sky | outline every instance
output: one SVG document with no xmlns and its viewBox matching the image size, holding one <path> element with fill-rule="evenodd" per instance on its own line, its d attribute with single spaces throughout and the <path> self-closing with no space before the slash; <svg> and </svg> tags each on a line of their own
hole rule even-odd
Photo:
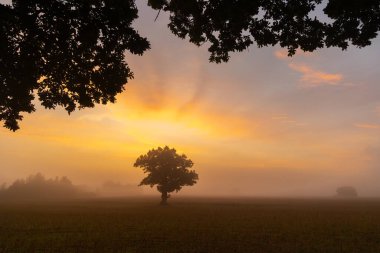
<svg viewBox="0 0 380 253">
<path fill-rule="evenodd" d="M 126 53 L 126 59 L 136 78 L 126 84 L 126 91 L 117 96 L 117 103 L 74 112 L 69 116 L 63 109 L 47 110 L 38 105 L 35 113 L 26 115 L 21 124 L 21 129 L 14 133 L 4 128 L 0 128 L 0 184 L 40 172 L 48 177 L 67 176 L 75 183 L 95 187 L 106 181 L 114 181 L 124 184 L 137 185 L 144 176 L 141 169 L 132 167 L 138 156 L 153 148 L 167 145 L 188 156 L 195 163 L 194 168 L 199 175 L 199 182 L 191 187 L 184 188 L 180 194 L 206 196 L 216 195 L 237 196 L 333 196 L 337 187 L 345 185 L 355 186 L 361 196 L 380 196 L 380 90 L 378 65 L 380 57 L 380 39 L 375 39 L 372 46 L 361 49 L 351 46 L 347 51 L 331 48 L 309 53 L 299 52 L 293 57 L 287 57 L 287 52 L 279 47 L 257 48 L 253 46 L 245 52 L 232 54 L 229 62 L 221 64 L 209 63 L 207 47 L 198 47 L 176 37 L 167 29 L 168 17 L 164 12 L 154 21 L 157 13 L 143 5 L 146 1 L 137 1 L 140 12 L 134 27 L 150 40 L 152 49 L 140 57 Z M 153 193 L 147 186 L 143 192 Z"/>
</svg>

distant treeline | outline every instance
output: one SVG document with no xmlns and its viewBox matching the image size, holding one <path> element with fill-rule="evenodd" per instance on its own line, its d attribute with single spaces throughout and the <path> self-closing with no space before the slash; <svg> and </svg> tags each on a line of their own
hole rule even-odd
<svg viewBox="0 0 380 253">
<path fill-rule="evenodd" d="M 19 179 L 14 182 L 8 186 L 4 184 L 0 187 L 0 200 L 58 200 L 79 198 L 83 198 L 94 197 L 95 194 L 86 191 L 81 187 L 75 185 L 66 177 L 57 177 L 53 179 L 49 179 L 45 178 L 42 174 L 38 173 L 30 176 L 25 179 Z"/>
</svg>

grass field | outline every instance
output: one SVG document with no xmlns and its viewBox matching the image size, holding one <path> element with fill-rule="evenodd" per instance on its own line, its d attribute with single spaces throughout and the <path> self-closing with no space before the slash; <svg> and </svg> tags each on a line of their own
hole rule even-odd
<svg viewBox="0 0 380 253">
<path fill-rule="evenodd" d="M 380 253 L 380 200 L 286 199 L 203 199 L 179 198 L 170 200 L 171 205 L 164 207 L 157 205 L 158 199 L 111 199 L 76 201 L 61 203 L 0 203 L 0 252 L 214 252 L 301 253 L 316 252 L 327 253 L 331 252 Z"/>
</svg>

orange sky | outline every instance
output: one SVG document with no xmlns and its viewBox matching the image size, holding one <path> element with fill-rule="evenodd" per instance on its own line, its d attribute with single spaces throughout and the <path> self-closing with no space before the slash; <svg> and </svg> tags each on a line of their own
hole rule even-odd
<svg viewBox="0 0 380 253">
<path fill-rule="evenodd" d="M 196 186 L 184 190 L 184 194 L 265 195 L 333 195 L 336 187 L 342 185 L 354 185 L 365 195 L 380 195 L 377 179 L 380 175 L 380 91 L 378 67 L 380 56 L 380 40 L 376 40 L 373 46 L 363 49 L 350 48 L 346 53 L 335 49 L 326 49 L 313 53 L 300 53 L 289 59 L 281 48 L 250 49 L 246 52 L 232 55 L 230 63 L 218 65 L 208 62 L 207 48 L 198 48 L 173 36 L 166 27 L 167 17 L 163 14 L 153 23 L 156 13 L 140 6 L 141 14 L 136 26 L 152 42 L 152 49 L 142 57 L 125 55 L 136 77 L 126 85 L 126 91 L 118 97 L 118 103 L 77 112 L 69 116 L 61 109 L 50 111 L 39 107 L 36 113 L 26 115 L 21 124 L 21 130 L 14 133 L 2 128 L 0 132 L 0 182 L 8 182 L 40 171 L 47 176 L 67 176 L 77 183 L 96 185 L 108 180 L 137 184 L 143 175 L 140 170 L 131 167 L 138 156 L 157 146 L 169 145 L 186 154 L 194 161 L 201 180 Z"/>
</svg>

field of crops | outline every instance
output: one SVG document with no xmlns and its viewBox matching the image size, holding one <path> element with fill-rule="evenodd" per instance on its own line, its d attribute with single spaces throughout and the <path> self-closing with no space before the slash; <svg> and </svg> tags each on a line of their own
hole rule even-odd
<svg viewBox="0 0 380 253">
<path fill-rule="evenodd" d="M 185 198 L 170 199 L 170 205 L 162 207 L 157 204 L 158 199 L 145 198 L 147 199 L 111 199 L 76 201 L 62 203 L 0 203 L 0 252 L 156 252 L 228 252 L 289 253 L 328 252 L 380 253 L 380 200 L 344 200 L 322 199 L 307 200 L 295 199 L 205 199 Z"/>
</svg>

